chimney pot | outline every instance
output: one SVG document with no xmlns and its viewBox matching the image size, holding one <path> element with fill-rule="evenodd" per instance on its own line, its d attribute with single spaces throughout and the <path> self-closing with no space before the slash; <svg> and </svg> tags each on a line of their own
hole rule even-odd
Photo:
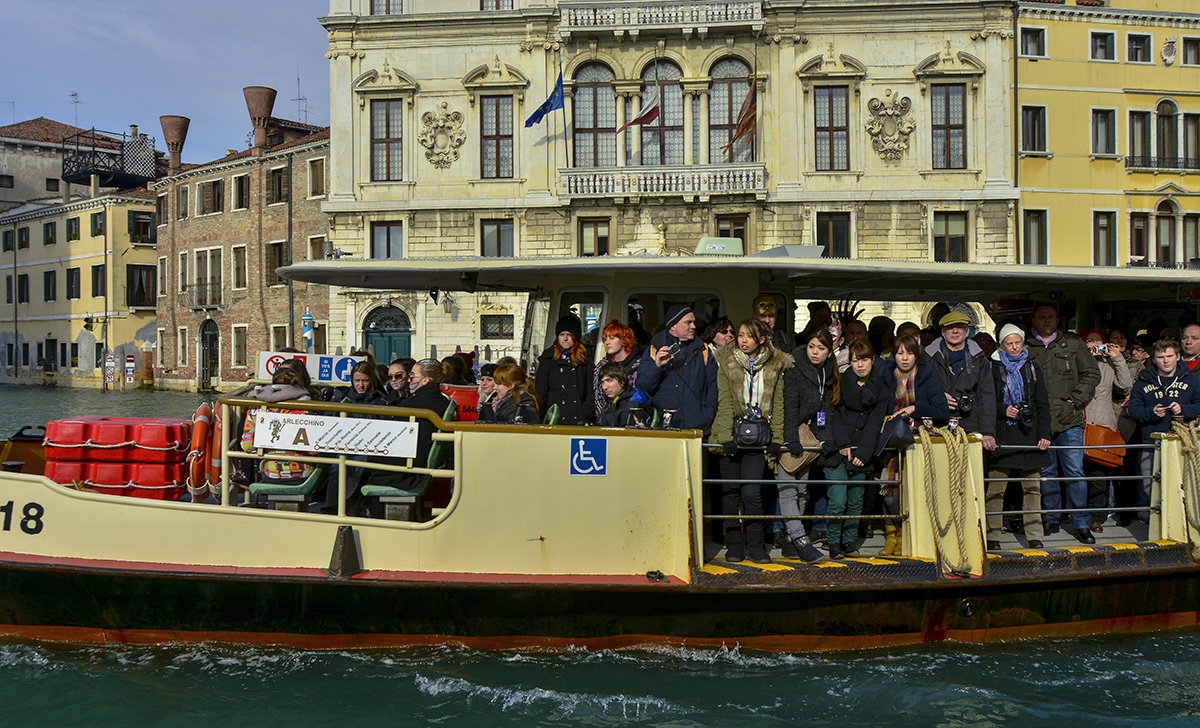
<svg viewBox="0 0 1200 728">
<path fill-rule="evenodd" d="M 254 147 L 261 149 L 267 147 L 267 127 L 268 121 L 272 114 L 273 106 L 277 93 L 275 89 L 263 86 L 248 86 L 243 89 L 244 96 L 254 132 Z"/>
<path fill-rule="evenodd" d="M 190 122 L 188 117 L 173 115 L 160 116 L 160 122 L 169 154 L 168 174 L 173 175 L 181 171 L 181 154 Z"/>
</svg>

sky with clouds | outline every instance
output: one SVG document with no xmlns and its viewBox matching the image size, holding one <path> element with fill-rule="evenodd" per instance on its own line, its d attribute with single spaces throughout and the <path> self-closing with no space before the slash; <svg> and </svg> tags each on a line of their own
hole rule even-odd
<svg viewBox="0 0 1200 728">
<path fill-rule="evenodd" d="M 171 113 L 191 118 L 182 161 L 198 163 L 218 159 L 230 148 L 245 149 L 251 127 L 241 88 L 261 84 L 278 90 L 273 115 L 327 126 L 329 117 L 329 61 L 324 57 L 328 39 L 317 19 L 329 12 L 329 0 L 117 0 L 40 0 L 22 3 L 4 3 L 6 67 L 0 82 L 0 125 L 42 116 L 66 123 L 84 127 L 119 132 L 134 124 L 155 138 L 157 148 L 166 151 L 157 117 Z M 297 107 L 297 72 L 307 101 L 307 120 Z M 77 92 L 80 104 L 73 106 L 70 93 Z"/>
</svg>

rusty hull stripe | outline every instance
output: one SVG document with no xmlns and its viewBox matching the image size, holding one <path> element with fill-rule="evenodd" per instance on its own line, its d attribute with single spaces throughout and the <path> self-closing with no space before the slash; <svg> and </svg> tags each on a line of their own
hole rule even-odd
<svg viewBox="0 0 1200 728">
<path fill-rule="evenodd" d="M 1135 633 L 1192 627 L 1200 624 L 1200 611 L 1181 612 L 1061 623 L 980 629 L 955 629 L 916 633 L 842 636 L 824 635 L 780 635 L 720 638 L 676 637 L 657 635 L 630 635 L 564 638 L 526 635 L 468 637 L 430 634 L 373 634 L 311 635 L 288 633 L 143 629 L 110 629 L 63 626 L 0 625 L 0 638 L 61 643 L 157 645 L 176 643 L 213 643 L 287 647 L 312 650 L 392 648 L 455 644 L 481 649 L 560 649 L 574 647 L 593 649 L 629 649 L 659 646 L 732 647 L 771 652 L 854 650 L 902 646 L 940 641 L 983 643 L 1040 637 L 1074 637 L 1102 633 Z"/>
</svg>

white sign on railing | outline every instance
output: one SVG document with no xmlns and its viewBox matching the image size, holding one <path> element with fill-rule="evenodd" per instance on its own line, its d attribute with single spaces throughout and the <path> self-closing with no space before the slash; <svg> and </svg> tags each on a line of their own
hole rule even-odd
<svg viewBox="0 0 1200 728">
<path fill-rule="evenodd" d="M 269 450 L 287 450 L 365 456 L 382 456 L 402 458 L 415 457 L 417 445 L 417 422 L 407 421 L 348 418 L 303 414 L 260 411 L 256 415 L 253 447 Z"/>
<path fill-rule="evenodd" d="M 256 378 L 262 380 L 271 380 L 279 366 L 288 359 L 297 359 L 304 362 L 313 384 L 349 384 L 351 380 L 351 371 L 355 364 L 363 360 L 363 357 L 351 356 L 336 356 L 280 352 L 259 352 L 258 367 Z"/>
</svg>

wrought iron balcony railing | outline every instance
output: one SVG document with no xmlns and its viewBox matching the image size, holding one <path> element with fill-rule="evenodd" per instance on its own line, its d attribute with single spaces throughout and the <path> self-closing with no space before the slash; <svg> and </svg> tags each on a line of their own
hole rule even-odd
<svg viewBox="0 0 1200 728">
<path fill-rule="evenodd" d="M 701 166 L 650 166 L 607 168 L 576 168 L 560 170 L 559 196 L 573 198 L 590 198 L 636 196 L 673 196 L 691 198 L 736 194 L 753 194 L 757 197 L 765 197 L 767 176 L 765 163 L 744 163 Z"/>
<path fill-rule="evenodd" d="M 221 282 L 216 281 L 192 284 L 179 293 L 184 306 L 190 309 L 213 309 L 221 307 L 223 302 L 223 290 Z"/>
<path fill-rule="evenodd" d="M 712 30 L 748 27 L 757 30 L 763 27 L 762 0 L 739 0 L 732 2 L 718 2 L 711 0 L 691 0 L 676 2 L 664 2 L 660 0 L 610 0 L 606 2 L 591 0 L 563 0 L 559 2 L 560 16 L 559 34 L 568 39 L 573 33 L 618 32 L 637 36 L 640 31 L 681 31 L 686 38 L 694 33 L 702 37 Z"/>
<path fill-rule="evenodd" d="M 1200 172 L 1200 157 L 1166 157 L 1131 155 L 1126 157 L 1126 167 L 1132 169 L 1162 170 L 1175 171 Z"/>
</svg>

